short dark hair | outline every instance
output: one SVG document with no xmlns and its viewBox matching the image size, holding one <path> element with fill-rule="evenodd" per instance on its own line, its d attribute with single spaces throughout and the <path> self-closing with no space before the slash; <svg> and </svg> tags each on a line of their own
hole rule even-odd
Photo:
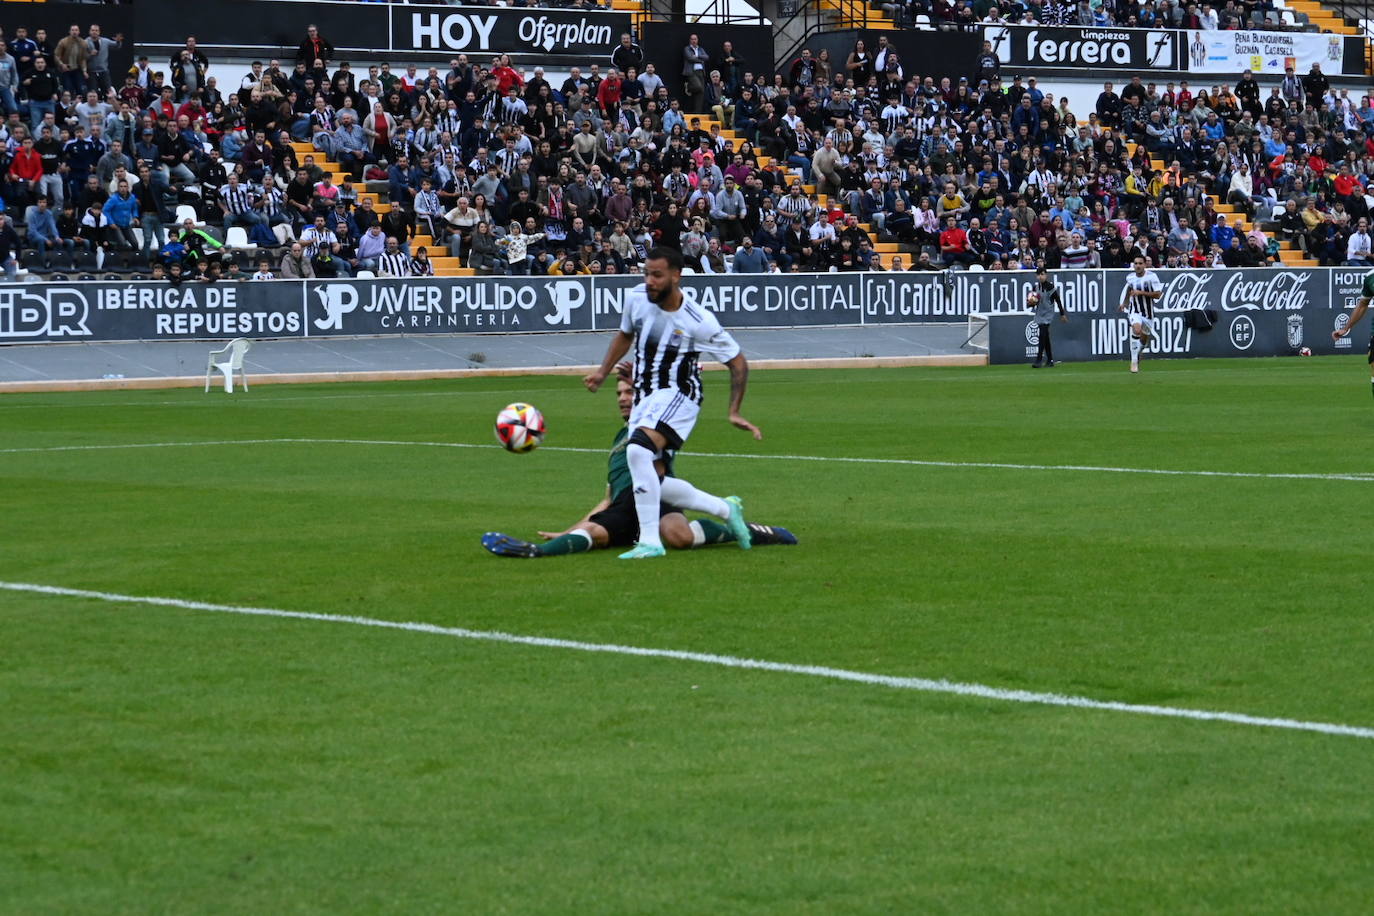
<svg viewBox="0 0 1374 916">
<path fill-rule="evenodd" d="M 656 246 L 648 252 L 646 260 L 665 260 L 669 267 L 680 272 L 684 266 L 684 260 L 681 252 L 676 249 L 663 246 Z"/>
</svg>

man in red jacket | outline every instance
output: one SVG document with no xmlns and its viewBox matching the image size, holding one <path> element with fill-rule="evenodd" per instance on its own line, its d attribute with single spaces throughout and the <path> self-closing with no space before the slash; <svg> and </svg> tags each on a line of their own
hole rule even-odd
<svg viewBox="0 0 1374 916">
<path fill-rule="evenodd" d="M 956 263 L 970 264 L 977 260 L 968 247 L 967 231 L 958 227 L 955 217 L 950 216 L 946 218 L 946 229 L 939 234 L 939 246 L 946 266 L 951 266 Z"/>
<path fill-rule="evenodd" d="M 8 172 L 10 180 L 17 183 L 24 189 L 25 197 L 23 201 L 14 202 L 25 207 L 41 196 L 40 183 L 43 177 L 42 157 L 35 149 L 32 136 L 26 136 L 15 154 Z"/>
<path fill-rule="evenodd" d="M 597 100 L 603 116 L 607 118 L 614 117 L 618 112 L 622 94 L 622 81 L 617 70 L 612 68 L 597 90 Z"/>
<path fill-rule="evenodd" d="M 512 67 L 509 55 L 502 54 L 499 60 L 498 65 L 492 69 L 491 74 L 497 79 L 499 95 L 504 98 L 512 86 L 519 90 L 523 88 L 524 80 L 520 73 Z"/>
<path fill-rule="evenodd" d="M 1364 199 L 1364 189 L 1357 178 L 1353 175 L 1348 165 L 1342 163 L 1339 173 L 1334 180 L 1334 187 L 1338 200 L 1344 203 L 1348 212 L 1353 220 L 1368 214 L 1368 208 Z"/>
</svg>

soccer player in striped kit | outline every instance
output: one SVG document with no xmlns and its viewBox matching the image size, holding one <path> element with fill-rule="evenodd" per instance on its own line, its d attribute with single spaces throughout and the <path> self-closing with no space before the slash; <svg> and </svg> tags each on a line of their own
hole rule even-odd
<svg viewBox="0 0 1374 916">
<path fill-rule="evenodd" d="M 666 450 L 679 451 L 695 426 L 703 396 L 698 359 L 703 351 L 726 365 L 730 373 L 729 422 L 761 440 L 761 431 L 740 414 L 748 376 L 748 363 L 735 339 L 721 327 L 715 316 L 695 301 L 694 295 L 681 287 L 682 254 L 674 249 L 655 247 L 645 260 L 645 283 L 628 294 L 623 307 L 621 326 L 611 343 L 601 366 L 583 379 L 587 389 L 595 393 L 625 354 L 634 348 L 635 403 L 629 420 L 630 435 L 626 455 L 633 482 L 634 503 L 639 524 L 639 540 L 633 549 L 621 555 L 621 560 L 659 557 L 665 554 L 659 531 L 661 483 L 653 462 Z M 735 499 L 727 523 L 742 548 L 749 549 L 752 537 L 743 517 L 742 505 Z"/>
<path fill-rule="evenodd" d="M 1145 256 L 1136 256 L 1133 262 L 1133 273 L 1127 276 L 1119 311 L 1127 312 L 1130 329 L 1130 372 L 1139 373 L 1139 360 L 1141 351 L 1155 337 L 1154 312 L 1154 302 L 1163 296 L 1162 282 L 1152 270 L 1147 270 Z"/>
</svg>

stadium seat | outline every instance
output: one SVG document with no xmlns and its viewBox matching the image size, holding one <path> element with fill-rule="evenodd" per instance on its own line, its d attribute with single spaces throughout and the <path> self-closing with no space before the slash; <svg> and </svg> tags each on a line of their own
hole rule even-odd
<svg viewBox="0 0 1374 916">
<path fill-rule="evenodd" d="M 249 242 L 246 229 L 240 226 L 232 226 L 227 231 L 225 241 L 226 248 L 235 249 L 247 249 L 255 247 Z"/>
<path fill-rule="evenodd" d="M 196 226 L 203 225 L 199 218 L 195 208 L 187 204 L 181 204 L 176 207 L 175 214 L 175 223 L 179 226 L 183 224 L 186 219 L 191 219 Z"/>
<path fill-rule="evenodd" d="M 224 390 L 228 393 L 233 393 L 233 374 L 236 370 L 241 373 L 244 391 L 249 390 L 244 364 L 244 354 L 251 348 L 252 342 L 244 338 L 236 338 L 221 349 L 209 352 L 207 364 L 205 392 L 209 392 L 212 373 L 217 370 L 224 374 Z M 218 362 L 217 357 L 221 358 Z"/>
<path fill-rule="evenodd" d="M 373 279 L 377 276 L 372 270 L 361 269 L 355 275 L 354 279 Z"/>
</svg>

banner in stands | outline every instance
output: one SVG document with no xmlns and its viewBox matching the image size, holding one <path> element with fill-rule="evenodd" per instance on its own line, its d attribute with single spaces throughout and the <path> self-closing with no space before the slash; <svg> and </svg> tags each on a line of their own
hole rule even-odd
<svg viewBox="0 0 1374 916">
<path fill-rule="evenodd" d="M 1057 27 L 984 26 L 983 36 L 1003 64 L 1015 67 L 1073 68 L 1099 68 L 1137 70 L 1155 69 L 1172 70 L 1179 69 L 1178 41 L 1179 33 L 1169 30 Z"/>
<path fill-rule="evenodd" d="M 195 19 L 200 47 L 250 49 L 291 59 L 311 24 L 333 45 L 340 60 L 359 55 L 371 60 L 387 56 L 444 62 L 459 53 L 487 56 L 502 53 L 548 59 L 562 59 L 567 63 L 607 60 L 621 33 L 631 31 L 630 13 L 488 6 L 422 5 L 395 3 L 317 2 L 313 3 L 227 0 L 196 0 Z M 180 47 L 186 38 L 185 9 L 180 0 L 142 0 L 131 9 L 143 30 L 139 32 L 140 44 Z"/>
<path fill-rule="evenodd" d="M 1299 75 L 1307 73 L 1313 64 L 1319 64 L 1327 75 L 1342 74 L 1344 59 L 1344 39 L 1341 35 L 1292 32 L 1234 30 L 1230 31 L 1189 31 L 1185 33 L 1187 44 L 1187 69 L 1192 72 L 1211 73 L 1237 73 L 1249 69 L 1256 75 L 1283 76 L 1287 67 L 1293 67 Z"/>
<path fill-rule="evenodd" d="M 982 37 L 990 42 L 1001 63 L 1009 67 L 1108 71 L 1125 80 L 1120 71 L 1159 71 L 1238 74 L 1249 68 L 1257 75 L 1282 76 L 1287 65 L 1304 75 L 1316 62 L 1328 76 L 1365 74 L 1363 38 L 1322 33 L 1236 30 L 1230 31 L 1187 31 L 1123 28 L 1049 27 L 1009 25 L 983 25 Z"/>
<path fill-rule="evenodd" d="M 622 34 L 631 32 L 630 14 L 532 8 L 420 6 L 389 4 L 391 19 L 391 51 L 395 53 L 437 52 L 444 55 L 460 53 L 503 53 L 588 59 L 599 62 L 608 57 Z"/>
<path fill-rule="evenodd" d="M 0 285 L 0 343 L 448 334 L 604 331 L 618 328 L 625 296 L 641 282 L 634 276 L 605 277 L 451 278 L 287 281 L 180 285 L 126 282 L 25 283 Z M 963 322 L 971 315 L 1020 315 L 1035 278 L 1030 272 L 938 272 L 688 276 L 683 283 L 730 328 L 839 326 Z M 1237 355 L 1273 354 L 1308 347 L 1324 352 L 1349 351 L 1355 343 L 1329 344 L 1336 317 L 1353 309 L 1365 272 L 1351 269 L 1281 268 L 1222 271 L 1158 271 L 1165 284 L 1158 353 L 1177 356 L 1202 355 L 1189 341 L 1205 336 L 1230 337 Z M 1126 270 L 1056 271 L 1071 328 L 1082 327 L 1087 349 L 1069 359 L 1114 358 L 1122 353 L 1118 311 Z M 1241 347 L 1248 334 L 1269 326 L 1269 314 L 1286 321 L 1285 349 L 1257 341 Z M 1205 334 L 1184 334 L 1183 315 L 1191 309 L 1214 313 L 1216 328 Z M 1018 359 L 1025 343 L 995 352 L 994 359 Z"/>
</svg>

